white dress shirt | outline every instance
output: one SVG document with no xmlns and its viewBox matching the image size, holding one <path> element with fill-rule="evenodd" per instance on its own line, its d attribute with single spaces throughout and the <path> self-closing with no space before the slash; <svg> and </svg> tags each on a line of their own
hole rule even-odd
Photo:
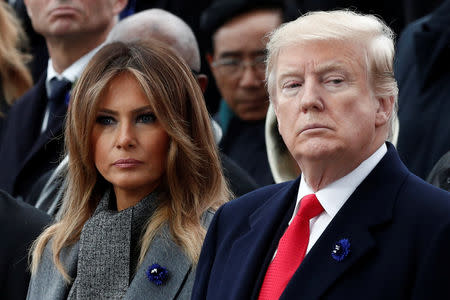
<svg viewBox="0 0 450 300">
<path fill-rule="evenodd" d="M 95 54 L 103 45 L 103 44 L 89 52 L 76 61 L 61 73 L 57 73 L 53 67 L 52 60 L 50 57 L 47 68 L 47 72 L 46 83 L 45 81 L 47 95 L 49 95 L 50 89 L 50 82 L 53 78 L 62 79 L 66 79 L 73 83 L 79 78 L 82 72 L 90 60 Z M 47 127 L 48 123 L 49 113 L 49 107 L 47 106 L 43 120 L 41 128 L 41 133 L 45 131 Z"/>
<path fill-rule="evenodd" d="M 388 150 L 384 143 L 374 153 L 351 172 L 339 179 L 333 182 L 315 193 L 313 191 L 308 185 L 302 175 L 297 198 L 296 206 L 294 210 L 293 215 L 289 223 L 290 224 L 297 213 L 300 205 L 300 201 L 304 196 L 314 193 L 324 210 L 321 214 L 315 217 L 310 220 L 310 233 L 309 242 L 306 253 L 308 253 L 325 230 L 326 228 L 350 196 L 381 160 Z"/>
</svg>

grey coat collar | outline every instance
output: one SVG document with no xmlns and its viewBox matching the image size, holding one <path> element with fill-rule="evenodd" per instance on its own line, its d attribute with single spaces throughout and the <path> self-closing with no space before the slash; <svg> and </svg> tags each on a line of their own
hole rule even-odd
<svg viewBox="0 0 450 300">
<path fill-rule="evenodd" d="M 179 245 L 174 243 L 166 223 L 161 229 L 152 242 L 145 256 L 144 261 L 137 271 L 128 289 L 124 299 L 142 299 L 146 298 L 157 299 L 190 299 L 193 284 L 195 277 L 195 270 L 192 264 Z M 53 300 L 66 299 L 70 288 L 65 282 L 62 276 L 57 270 L 53 263 L 51 247 L 52 242 L 48 242 L 45 248 L 37 272 L 32 276 L 29 287 L 27 299 L 33 300 L 48 299 Z M 78 243 L 75 244 L 62 250 L 61 257 L 62 262 L 65 269 L 72 278 L 76 273 L 78 248 Z M 166 268 L 169 272 L 169 277 L 165 284 L 158 286 L 148 280 L 146 274 L 147 268 L 156 263 Z M 213 214 L 209 211 L 204 214 L 203 220 L 203 224 L 208 227 L 212 219 Z"/>
</svg>

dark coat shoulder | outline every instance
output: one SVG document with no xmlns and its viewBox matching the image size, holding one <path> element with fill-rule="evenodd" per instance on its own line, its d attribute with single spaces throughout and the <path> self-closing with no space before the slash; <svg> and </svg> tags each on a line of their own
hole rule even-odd
<svg viewBox="0 0 450 300">
<path fill-rule="evenodd" d="M 24 299 L 27 291 L 30 276 L 28 268 L 28 252 L 31 244 L 51 220 L 49 216 L 37 209 L 19 200 L 13 198 L 5 192 L 0 190 L 0 235 L 4 237 L 4 241 L 0 245 L 0 293 L 3 299 Z"/>
</svg>

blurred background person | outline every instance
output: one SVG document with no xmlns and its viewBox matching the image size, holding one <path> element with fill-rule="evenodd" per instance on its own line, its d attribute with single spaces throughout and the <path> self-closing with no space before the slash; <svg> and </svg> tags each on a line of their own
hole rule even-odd
<svg viewBox="0 0 450 300">
<path fill-rule="evenodd" d="M 415 174 L 424 179 L 428 177 L 433 167 L 442 156 L 450 150 L 450 68 L 450 1 L 447 0 L 435 11 L 411 24 L 407 27 L 400 37 L 396 51 L 395 74 L 399 88 L 399 109 L 400 131 L 398 145 L 399 154 L 407 167 Z"/>
<path fill-rule="evenodd" d="M 68 187 L 62 209 L 62 218 L 39 237 L 33 251 L 32 276 L 27 299 L 87 299 L 110 298 L 133 299 L 151 298 L 156 299 L 190 299 L 195 270 L 201 247 L 214 208 L 228 200 L 230 195 L 221 169 L 208 114 L 200 88 L 189 67 L 169 48 L 154 40 L 149 45 L 116 43 L 108 44 L 93 57 L 76 86 L 69 109 L 66 130 L 66 141 L 69 157 Z"/>
<path fill-rule="evenodd" d="M 19 19 L 16 18 L 12 9 L 7 3 L 0 1 L 0 140 L 6 116 L 10 107 L 16 99 L 23 95 L 32 85 L 32 78 L 25 61 L 29 60 L 29 56 L 22 52 L 27 40 L 25 33 L 22 28 Z"/>
<path fill-rule="evenodd" d="M 219 144 L 219 148 L 252 176 L 259 185 L 273 184 L 273 180 L 268 163 L 264 135 L 264 121 L 269 103 L 268 96 L 264 83 L 265 75 L 265 36 L 281 24 L 283 17 L 282 3 L 278 1 L 229 1 L 217 0 L 202 14 L 201 25 L 203 30 L 209 34 L 211 46 L 206 55 L 209 64 L 222 98 L 215 120 L 221 125 L 223 136 Z"/>
<path fill-rule="evenodd" d="M 35 85 L 24 95 L 14 103 L 9 112 L 0 143 L 0 161 L 2 165 L 0 169 L 0 188 L 17 197 L 26 198 L 31 189 L 34 182 L 43 174 L 57 165 L 63 155 L 63 123 L 67 109 L 70 89 L 81 73 L 84 67 L 100 46 L 105 40 L 111 29 L 117 22 L 119 12 L 127 5 L 127 0 L 100 0 L 96 1 L 82 0 L 25 0 L 25 4 L 34 29 L 45 37 L 50 57 L 47 67 Z"/>
</svg>

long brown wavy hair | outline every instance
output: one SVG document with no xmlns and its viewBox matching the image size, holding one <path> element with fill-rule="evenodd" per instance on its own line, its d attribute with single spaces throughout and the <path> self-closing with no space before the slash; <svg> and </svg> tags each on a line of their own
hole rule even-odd
<svg viewBox="0 0 450 300">
<path fill-rule="evenodd" d="M 47 243 L 52 239 L 53 262 L 67 281 L 71 280 L 63 268 L 59 256 L 61 249 L 79 240 L 83 225 L 92 215 L 105 190 L 105 181 L 97 171 L 94 164 L 90 136 L 95 121 L 98 104 L 111 79 L 126 72 L 135 78 L 148 98 L 150 105 L 170 138 L 166 169 L 160 190 L 162 190 L 160 205 L 149 221 L 142 236 L 139 263 L 141 263 L 150 244 L 158 230 L 163 224 L 168 223 L 174 241 L 182 247 L 192 262 L 196 264 L 206 232 L 201 223 L 201 216 L 210 208 L 216 208 L 230 198 L 230 193 L 222 173 L 217 150 L 203 96 L 197 81 L 184 61 L 166 46 L 155 40 L 148 44 L 116 42 L 105 46 L 92 58 L 75 86 L 67 116 L 65 134 L 66 149 L 69 155 L 68 188 L 64 196 L 61 219 L 43 232 L 35 243 L 32 255 L 32 272 L 36 271 L 43 251 Z"/>
<path fill-rule="evenodd" d="M 32 77 L 25 63 L 30 60 L 30 56 L 23 53 L 19 48 L 27 43 L 27 39 L 25 33 L 22 28 L 22 26 L 10 7 L 6 2 L 0 1 L 0 78 L 6 103 L 10 105 L 18 98 L 24 94 L 32 85 Z M 0 117 L 2 117 L 2 112 L 0 112 Z"/>
</svg>

